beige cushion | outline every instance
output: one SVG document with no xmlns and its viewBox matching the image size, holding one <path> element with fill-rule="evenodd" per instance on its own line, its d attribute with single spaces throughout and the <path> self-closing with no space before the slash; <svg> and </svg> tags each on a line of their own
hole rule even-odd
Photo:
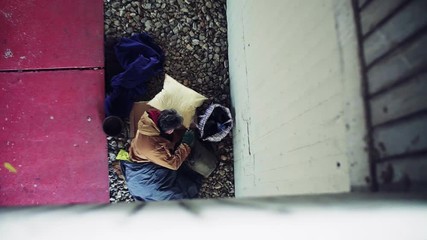
<svg viewBox="0 0 427 240">
<path fill-rule="evenodd" d="M 174 79 L 170 76 L 166 74 L 165 80 L 164 81 L 163 88 L 153 99 L 148 102 L 148 106 L 149 105 L 160 110 L 169 109 L 175 109 L 183 118 L 183 123 L 184 127 L 188 128 L 191 124 L 194 117 L 196 108 L 202 105 L 207 98 L 195 91 L 183 85 Z"/>
</svg>

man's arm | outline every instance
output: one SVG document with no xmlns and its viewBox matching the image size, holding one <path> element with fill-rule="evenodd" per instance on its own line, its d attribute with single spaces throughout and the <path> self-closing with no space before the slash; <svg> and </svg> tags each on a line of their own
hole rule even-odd
<svg viewBox="0 0 427 240">
<path fill-rule="evenodd" d="M 181 144 L 175 149 L 173 153 L 164 145 L 158 146 L 160 147 L 154 148 L 157 150 L 153 154 L 152 158 L 148 157 L 152 162 L 170 169 L 177 170 L 181 165 L 185 161 L 189 155 L 191 151 L 191 147 L 193 146 L 194 142 L 194 132 L 191 130 L 187 130 L 183 135 Z"/>
<path fill-rule="evenodd" d="M 172 154 L 165 146 L 162 146 L 158 148 L 150 154 L 148 154 L 152 156 L 147 156 L 152 162 L 159 165 L 173 170 L 177 170 L 187 158 L 190 154 L 191 150 L 190 146 L 185 143 L 181 143 Z"/>
</svg>

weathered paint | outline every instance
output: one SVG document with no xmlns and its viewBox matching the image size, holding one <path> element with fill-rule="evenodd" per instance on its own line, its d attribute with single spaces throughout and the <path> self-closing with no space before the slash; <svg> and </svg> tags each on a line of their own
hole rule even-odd
<svg viewBox="0 0 427 240">
<path fill-rule="evenodd" d="M 56 1 L 46 0 L 35 0 L 31 1 L 19 0 L 2 0 L 0 4 L 0 70 L 15 70 L 36 69 L 104 67 L 103 42 L 103 1 L 99 0 L 89 1 L 76 1 L 60 0 Z"/>
<path fill-rule="evenodd" d="M 108 168 L 106 150 L 106 138 L 102 130 L 104 89 L 104 75 L 102 70 L 87 70 L 85 71 L 55 71 L 12 73 L 0 73 L 0 148 L 1 154 L 0 177 L 0 206 L 51 205 L 78 203 L 109 203 Z"/>
</svg>

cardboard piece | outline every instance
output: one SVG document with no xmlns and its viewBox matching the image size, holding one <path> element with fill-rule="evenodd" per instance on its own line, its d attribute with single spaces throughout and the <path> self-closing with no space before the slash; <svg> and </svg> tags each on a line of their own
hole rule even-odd
<svg viewBox="0 0 427 240">
<path fill-rule="evenodd" d="M 140 119 L 144 112 L 152 108 L 152 107 L 147 104 L 149 102 L 147 101 L 142 101 L 138 102 L 134 102 L 133 107 L 130 114 L 129 119 L 130 124 L 129 129 L 130 127 L 129 136 L 132 140 L 135 137 L 137 129 L 138 129 L 138 123 Z"/>
</svg>

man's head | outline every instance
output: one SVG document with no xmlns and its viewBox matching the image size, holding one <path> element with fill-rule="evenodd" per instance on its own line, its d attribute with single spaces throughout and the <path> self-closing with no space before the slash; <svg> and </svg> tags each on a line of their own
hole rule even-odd
<svg viewBox="0 0 427 240">
<path fill-rule="evenodd" d="M 179 115 L 176 110 L 172 109 L 168 109 L 161 111 L 158 120 L 158 124 L 161 132 L 168 134 L 172 134 L 174 130 L 178 128 L 182 125 L 183 120 L 182 116 Z"/>
</svg>

